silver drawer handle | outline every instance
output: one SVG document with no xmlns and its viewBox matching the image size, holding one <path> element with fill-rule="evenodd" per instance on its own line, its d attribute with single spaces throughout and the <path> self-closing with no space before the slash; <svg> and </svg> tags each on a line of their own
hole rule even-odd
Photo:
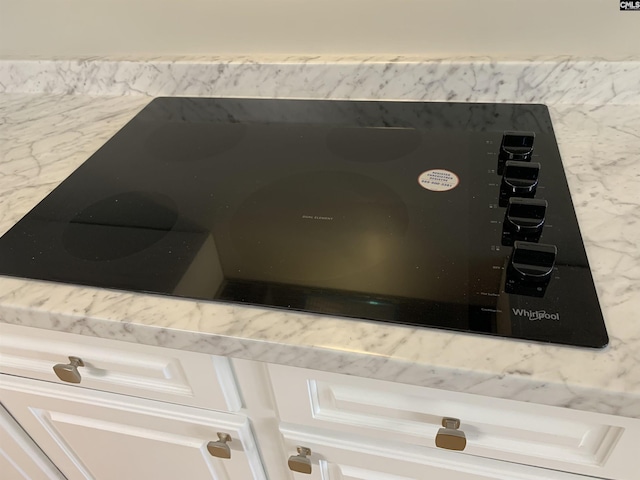
<svg viewBox="0 0 640 480">
<path fill-rule="evenodd" d="M 437 447 L 452 450 L 461 451 L 465 449 L 466 445 L 466 437 L 463 431 L 459 430 L 460 426 L 460 419 L 446 417 L 442 419 L 442 426 L 445 428 L 440 428 L 436 436 L 435 442 Z"/>
<path fill-rule="evenodd" d="M 70 364 L 57 364 L 52 368 L 59 379 L 65 382 L 77 384 L 81 383 L 81 376 L 78 370 L 78 367 L 84 367 L 85 365 L 82 359 L 78 357 L 72 356 L 68 356 Z"/>
<path fill-rule="evenodd" d="M 231 458 L 231 451 L 228 442 L 231 442 L 231 438 L 230 434 L 218 432 L 217 435 L 220 441 L 210 441 L 207 445 L 207 449 L 212 456 L 219 458 L 227 459 Z"/>
<path fill-rule="evenodd" d="M 311 451 L 309 448 L 298 446 L 297 449 L 298 455 L 294 455 L 288 458 L 288 463 L 289 469 L 295 472 L 306 474 L 311 474 L 312 472 L 311 460 L 307 457 L 311 455 Z"/>
</svg>

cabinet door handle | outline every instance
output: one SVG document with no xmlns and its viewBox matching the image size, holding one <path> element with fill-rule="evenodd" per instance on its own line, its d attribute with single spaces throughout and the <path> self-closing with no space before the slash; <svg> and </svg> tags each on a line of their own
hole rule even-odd
<svg viewBox="0 0 640 480">
<path fill-rule="evenodd" d="M 297 449 L 298 455 L 293 455 L 289 457 L 288 462 L 289 469 L 295 472 L 306 474 L 311 474 L 312 471 L 311 460 L 307 457 L 312 454 L 309 448 L 298 446 Z"/>
<path fill-rule="evenodd" d="M 436 436 L 435 442 L 437 447 L 451 450 L 462 451 L 466 446 L 466 437 L 463 431 L 459 430 L 460 426 L 460 419 L 446 417 L 442 419 L 442 426 L 445 428 L 440 428 Z"/>
<path fill-rule="evenodd" d="M 228 442 L 231 442 L 231 438 L 230 434 L 218 432 L 217 435 L 219 439 L 218 441 L 210 441 L 207 445 L 207 449 L 212 456 L 219 458 L 227 459 L 231 458 L 231 451 Z"/>
<path fill-rule="evenodd" d="M 54 365 L 53 369 L 55 373 L 59 379 L 65 382 L 77 384 L 81 383 L 81 376 L 78 370 L 78 367 L 84 367 L 85 365 L 82 359 L 78 357 L 72 356 L 68 356 L 70 364 L 58 364 Z"/>
</svg>

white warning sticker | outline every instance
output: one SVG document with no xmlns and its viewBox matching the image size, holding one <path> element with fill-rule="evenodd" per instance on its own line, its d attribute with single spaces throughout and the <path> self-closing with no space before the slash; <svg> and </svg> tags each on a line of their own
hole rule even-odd
<svg viewBox="0 0 640 480">
<path fill-rule="evenodd" d="M 418 179 L 419 184 L 424 188 L 431 191 L 438 192 L 448 191 L 457 187 L 460 181 L 458 176 L 454 173 L 448 170 L 442 169 L 433 169 L 421 173 Z"/>
</svg>

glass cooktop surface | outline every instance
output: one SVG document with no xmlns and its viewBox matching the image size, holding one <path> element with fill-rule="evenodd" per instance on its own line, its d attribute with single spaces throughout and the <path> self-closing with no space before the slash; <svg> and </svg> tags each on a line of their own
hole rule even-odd
<svg viewBox="0 0 640 480">
<path fill-rule="evenodd" d="M 589 347 L 603 347 L 608 339 L 547 108 L 542 105 L 353 101 L 157 98 L 0 239 L 0 274 L 114 289 L 255 305 Z"/>
</svg>

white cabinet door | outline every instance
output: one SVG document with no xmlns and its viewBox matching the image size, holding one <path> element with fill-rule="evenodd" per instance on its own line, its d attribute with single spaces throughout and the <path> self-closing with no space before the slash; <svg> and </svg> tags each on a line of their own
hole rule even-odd
<svg viewBox="0 0 640 480">
<path fill-rule="evenodd" d="M 22 378 L 3 375 L 0 381 L 0 400 L 41 448 L 69 479 L 124 480 L 154 479 L 163 480 L 187 479 L 192 480 L 262 480 L 266 478 L 247 418 L 242 415 L 218 412 L 54 384 Z M 216 441 L 218 432 L 230 434 L 231 459 L 214 458 L 206 448 L 210 441 Z"/>
<path fill-rule="evenodd" d="M 64 480 L 62 475 L 5 409 L 0 404 L 0 477 L 4 480 Z"/>
</svg>

